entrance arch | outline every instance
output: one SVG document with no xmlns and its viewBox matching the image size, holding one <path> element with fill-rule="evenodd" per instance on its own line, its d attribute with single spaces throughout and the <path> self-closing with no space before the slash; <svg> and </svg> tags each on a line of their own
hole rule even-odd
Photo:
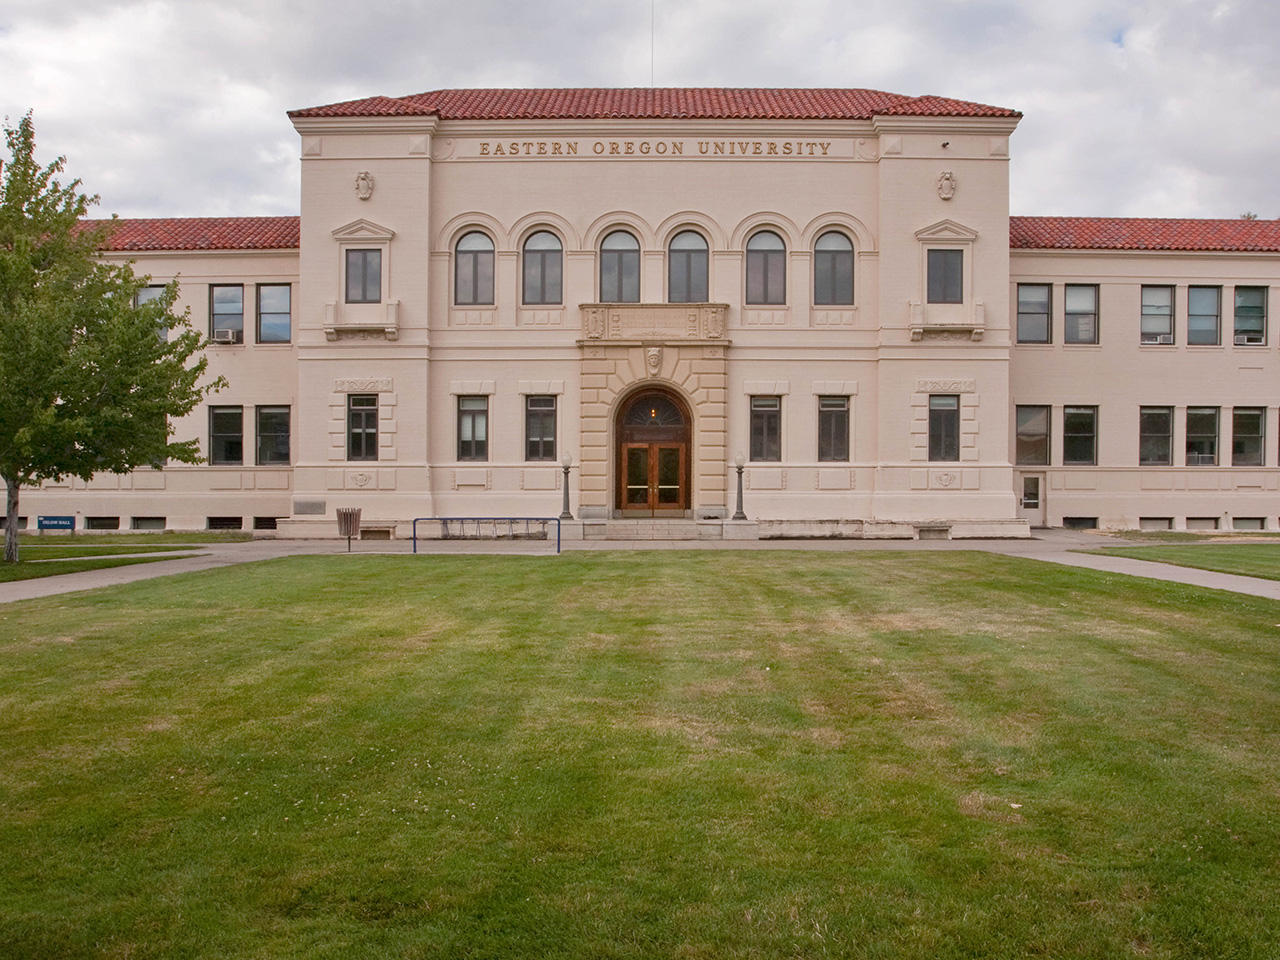
<svg viewBox="0 0 1280 960">
<path fill-rule="evenodd" d="M 650 387 L 638 392 L 620 404 L 615 425 L 616 448 L 616 504 L 623 516 L 685 516 L 690 504 L 691 416 L 682 398 L 667 390 Z"/>
</svg>

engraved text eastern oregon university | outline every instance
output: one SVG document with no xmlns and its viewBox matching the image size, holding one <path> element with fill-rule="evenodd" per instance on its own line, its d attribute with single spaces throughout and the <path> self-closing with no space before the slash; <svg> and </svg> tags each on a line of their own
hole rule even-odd
<svg viewBox="0 0 1280 960">
<path fill-rule="evenodd" d="M 584 156 L 606 157 L 655 156 L 819 157 L 830 156 L 831 141 L 771 140 L 647 140 L 643 140 L 543 141 L 479 141 L 479 157 Z"/>
</svg>

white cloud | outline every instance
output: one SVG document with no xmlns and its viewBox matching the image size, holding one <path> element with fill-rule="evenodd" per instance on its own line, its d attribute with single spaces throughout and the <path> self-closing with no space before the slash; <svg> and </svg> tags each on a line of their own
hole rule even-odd
<svg viewBox="0 0 1280 960">
<path fill-rule="evenodd" d="M 657 0 L 652 66 L 659 86 L 866 86 L 910 94 L 932 93 L 1013 107 L 1026 114 L 1013 143 L 1011 207 L 1015 213 L 1234 216 L 1248 209 L 1280 217 L 1270 165 L 1280 149 L 1280 62 L 1272 53 L 1280 36 L 1280 5 L 1267 0 L 1079 0 L 1067 4 L 1028 0 L 790 0 Z M 295 212 L 298 198 L 297 138 L 284 114 L 288 109 L 377 94 L 397 95 L 450 86 L 642 86 L 650 77 L 650 6 L 642 0 L 475 0 L 469 3 L 393 0 L 360 7 L 328 0 L 85 0 L 26 5 L 0 2 L 0 110 L 14 119 L 33 107 L 42 150 L 68 154 L 70 171 L 103 196 L 103 209 L 129 215 L 209 215 Z"/>
</svg>

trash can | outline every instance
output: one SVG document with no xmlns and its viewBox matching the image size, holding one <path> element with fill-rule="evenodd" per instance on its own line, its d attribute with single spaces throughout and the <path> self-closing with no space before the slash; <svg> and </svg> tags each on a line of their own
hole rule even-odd
<svg viewBox="0 0 1280 960">
<path fill-rule="evenodd" d="M 348 553 L 351 549 L 351 539 L 359 534 L 361 513 L 361 508 L 340 507 L 336 510 L 340 537 L 347 537 L 348 543 Z"/>
</svg>

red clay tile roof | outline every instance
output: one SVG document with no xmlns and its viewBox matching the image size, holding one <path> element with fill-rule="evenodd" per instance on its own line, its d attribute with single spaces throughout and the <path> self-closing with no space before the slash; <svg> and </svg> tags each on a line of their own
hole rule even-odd
<svg viewBox="0 0 1280 960">
<path fill-rule="evenodd" d="M 1019 112 L 1004 108 L 934 96 L 911 97 L 874 90 L 830 88 L 733 89 L 727 88 L 585 88 L 497 89 L 480 88 L 432 91 L 398 98 L 378 96 L 288 112 L 291 118 L 343 117 L 437 116 L 444 120 L 629 119 L 805 119 L 866 120 L 878 115 L 979 117 L 1021 117 Z"/>
<path fill-rule="evenodd" d="M 1016 216 L 1010 218 L 1010 246 L 1014 249 L 1078 249 L 1261 252 L 1280 252 L 1280 220 L 1111 218 L 1091 217 L 1036 217 Z"/>
<path fill-rule="evenodd" d="M 115 224 L 103 249 L 109 251 L 174 251 L 296 249 L 299 245 L 299 218 L 295 216 L 269 217 L 122 219 L 111 221 L 89 221 L 94 225 Z"/>
</svg>

